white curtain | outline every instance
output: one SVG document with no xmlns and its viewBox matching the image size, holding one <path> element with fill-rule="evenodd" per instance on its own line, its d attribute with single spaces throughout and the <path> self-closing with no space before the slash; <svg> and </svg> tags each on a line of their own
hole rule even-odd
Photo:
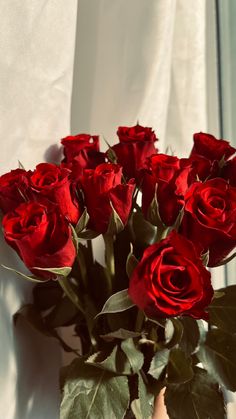
<svg viewBox="0 0 236 419">
<path fill-rule="evenodd" d="M 57 154 L 57 148 L 52 145 L 70 131 L 70 109 L 77 7 L 77 0 L 71 0 L 67 3 L 63 0 L 26 0 L 22 1 L 12 0 L 0 0 L 0 109 L 0 129 L 1 141 L 0 168 L 1 174 L 18 166 L 18 159 L 28 168 L 45 159 L 45 152 L 51 145 L 50 154 Z M 1 268 L 0 275 L 0 376 L 0 417 L 4 419 L 55 419 L 59 417 L 59 407 L 60 397 L 58 383 L 58 376 L 61 359 L 61 354 L 57 344 L 33 331 L 23 321 L 14 328 L 12 316 L 22 304 L 30 301 L 31 286 L 7 271 Z M 23 266 L 1 238 L 0 263 L 23 270 Z"/>
<path fill-rule="evenodd" d="M 190 1 L 186 0 L 95 0 L 79 0 L 72 102 L 72 132 L 85 131 L 103 134 L 110 143 L 115 142 L 115 132 L 118 125 L 132 125 L 138 121 L 142 124 L 154 127 L 160 140 L 159 147 L 163 150 L 170 143 L 177 153 L 186 155 L 191 147 L 191 139 L 194 132 L 207 129 L 206 95 L 206 82 L 205 29 L 206 21 L 205 0 Z"/>
<path fill-rule="evenodd" d="M 199 131 L 207 131 L 209 127 L 209 110 L 213 109 L 208 102 L 206 31 L 206 0 L 198 0 L 69 0 L 25 0 L 21 2 L 14 0 L 0 0 L 0 25 L 1 29 L 0 46 L 0 129 L 1 139 L 0 168 L 1 174 L 16 167 L 19 159 L 28 169 L 44 159 L 55 158 L 60 153 L 58 140 L 69 133 L 85 132 L 103 135 L 112 145 L 116 140 L 116 129 L 118 125 L 133 125 L 138 120 L 142 125 L 153 126 L 160 140 L 159 148 L 162 152 L 170 144 L 178 155 L 187 156 L 192 144 L 192 133 Z M 12 315 L 22 304 L 30 299 L 31 287 L 2 269 L 0 279 L 0 311 L 1 315 L 0 332 L 1 339 L 0 352 L 0 387 L 3 391 L 0 397 L 0 412 L 3 419 L 56 419 L 59 415 L 58 370 L 61 362 L 59 349 L 55 343 L 34 333 L 24 324 L 15 329 L 12 323 Z M 2 241 L 0 262 L 10 266 L 23 268 L 11 250 Z"/>
</svg>

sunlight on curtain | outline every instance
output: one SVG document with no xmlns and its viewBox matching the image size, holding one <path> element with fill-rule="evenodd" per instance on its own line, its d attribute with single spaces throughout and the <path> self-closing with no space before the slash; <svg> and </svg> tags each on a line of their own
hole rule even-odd
<svg viewBox="0 0 236 419">
<path fill-rule="evenodd" d="M 1 151 L 0 156 L 1 174 L 18 166 L 18 159 L 28 168 L 33 168 L 36 163 L 44 160 L 46 149 L 70 131 L 70 109 L 75 33 L 77 4 L 76 0 L 71 0 L 68 4 L 62 0 L 25 0 L 21 2 L 14 0 L 0 0 L 0 31 L 0 119 Z M 0 334 L 1 338 L 0 353 L 0 418 L 5 419 L 53 419 L 58 417 L 59 403 L 58 373 L 61 361 L 60 349 L 56 343 L 32 331 L 30 327 L 21 323 L 15 328 L 12 321 L 12 317 L 22 304 L 30 300 L 31 287 L 25 282 L 1 268 L 0 283 Z M 24 269 L 17 257 L 5 243 L 1 237 L 1 253 L 0 262 L 20 270 Z M 57 152 L 57 147 L 53 146 L 49 152 Z"/>
<path fill-rule="evenodd" d="M 72 105 L 72 133 L 84 131 L 103 134 L 110 143 L 114 143 L 117 125 L 133 125 L 139 120 L 140 124 L 153 126 L 160 140 L 159 147 L 163 152 L 169 143 L 177 153 L 186 155 L 191 147 L 192 133 L 207 130 L 206 97 L 205 32 L 205 1 L 167 0 L 117 0 L 113 3 L 109 0 L 79 0 Z"/>
</svg>

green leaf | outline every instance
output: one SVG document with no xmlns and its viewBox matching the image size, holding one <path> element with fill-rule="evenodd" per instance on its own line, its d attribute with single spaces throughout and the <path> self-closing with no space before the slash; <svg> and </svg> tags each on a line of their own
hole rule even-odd
<svg viewBox="0 0 236 419">
<path fill-rule="evenodd" d="M 116 331 L 105 334 L 100 336 L 102 339 L 108 342 L 110 342 L 116 339 L 125 340 L 125 339 L 139 337 L 140 335 L 140 333 L 135 332 L 125 329 L 121 328 L 117 330 Z"/>
<path fill-rule="evenodd" d="M 207 266 L 209 262 L 209 248 L 205 253 L 201 255 L 201 259 L 204 266 Z"/>
<path fill-rule="evenodd" d="M 136 212 L 132 214 L 130 221 L 130 226 L 132 237 L 132 241 L 138 246 L 142 247 L 146 247 L 149 245 L 153 244 L 155 241 L 157 228 L 150 223 L 146 220 L 144 218 L 143 214 L 140 212 Z"/>
<path fill-rule="evenodd" d="M 101 351 L 93 354 L 86 360 L 86 364 L 89 364 L 94 366 L 114 373 L 118 375 L 127 375 L 132 374 L 132 371 L 131 366 L 126 356 L 123 351 L 122 351 L 118 345 L 114 346 L 114 347 L 109 355 L 107 355 L 107 353 Z"/>
<path fill-rule="evenodd" d="M 106 234 L 111 235 L 115 235 L 122 231 L 124 229 L 124 225 L 121 219 L 113 206 L 111 201 L 110 200 L 110 205 L 112 209 L 112 211 L 109 222 L 108 228 Z"/>
<path fill-rule="evenodd" d="M 126 271 L 129 278 L 131 277 L 134 270 L 138 264 L 139 262 L 132 252 L 132 248 L 131 251 L 128 256 L 126 263 Z"/>
<path fill-rule="evenodd" d="M 84 363 L 82 359 L 77 359 L 72 364 L 65 379 L 65 383 L 60 413 L 60 419 L 74 419 L 78 418 L 89 419 L 103 419 L 108 416 L 111 419 L 123 419 L 129 404 L 129 390 L 127 377 L 123 376 L 114 376 L 110 373 Z"/>
<path fill-rule="evenodd" d="M 173 229 L 177 231 L 178 231 L 183 219 L 184 213 L 184 208 L 182 208 L 179 212 L 179 213 L 175 221 L 175 222 L 172 227 L 172 231 Z"/>
<path fill-rule="evenodd" d="M 142 417 L 140 401 L 139 399 L 134 399 L 131 403 L 131 410 L 135 418 L 136 419 L 142 419 Z M 151 417 L 149 418 L 151 419 Z"/>
<path fill-rule="evenodd" d="M 75 230 L 75 229 L 71 223 L 70 226 L 72 234 L 72 238 L 74 246 L 75 246 L 76 254 L 78 254 L 79 243 L 79 239 Z"/>
<path fill-rule="evenodd" d="M 108 149 L 106 153 L 107 157 L 109 161 L 116 164 L 117 162 L 117 157 L 115 152 L 112 148 L 111 146 L 104 137 L 103 138 L 105 142 L 108 147 Z"/>
<path fill-rule="evenodd" d="M 82 232 L 86 227 L 89 221 L 89 217 L 90 218 L 86 208 L 86 206 L 82 214 L 75 227 L 75 232 L 78 234 Z"/>
<path fill-rule="evenodd" d="M 213 299 L 215 299 L 223 297 L 225 295 L 225 291 L 215 290 L 214 289 L 214 294 Z"/>
<path fill-rule="evenodd" d="M 14 269 L 6 266 L 2 264 L 0 265 L 5 269 L 13 272 L 27 280 L 35 283 L 40 283 L 45 282 L 45 280 L 37 278 L 38 277 L 33 276 L 29 276 L 20 272 L 20 271 Z"/>
<path fill-rule="evenodd" d="M 114 313 L 116 313 L 121 312 L 129 309 L 134 306 L 134 304 L 130 298 L 128 294 L 128 289 L 125 289 L 114 294 L 106 301 L 100 313 L 99 312 L 95 318 L 103 314 Z"/>
<path fill-rule="evenodd" d="M 78 238 L 80 238 L 86 240 L 91 240 L 99 236 L 102 233 L 99 233 L 90 229 L 86 229 L 88 230 L 85 230 L 77 234 Z"/>
<path fill-rule="evenodd" d="M 179 319 L 173 318 L 169 318 L 171 319 L 167 319 L 165 329 L 165 337 L 166 341 L 165 345 L 167 348 L 171 348 L 173 347 L 181 341 L 183 333 L 183 326 Z"/>
<path fill-rule="evenodd" d="M 183 326 L 183 332 L 182 337 L 180 343 L 180 348 L 188 355 L 192 354 L 196 349 L 199 343 L 200 339 L 200 333 L 198 323 L 196 320 L 190 317 L 183 317 L 179 319 L 181 323 Z"/>
<path fill-rule="evenodd" d="M 236 285 L 233 285 L 216 291 L 222 293 L 222 295 L 217 297 L 213 299 L 208 309 L 210 317 L 210 323 L 217 326 L 223 330 L 230 333 L 236 333 Z"/>
<path fill-rule="evenodd" d="M 158 230 L 164 231 L 166 228 L 161 219 L 159 211 L 159 205 L 157 199 L 157 192 L 158 184 L 156 184 L 155 189 L 155 191 L 153 199 L 148 209 L 147 216 L 147 220 L 152 224 L 158 228 Z"/>
<path fill-rule="evenodd" d="M 138 374 L 138 393 L 140 402 L 140 406 L 142 415 L 142 419 L 150 419 L 150 415 L 151 417 L 153 413 L 154 403 L 154 396 L 148 389 L 147 383 L 146 382 L 146 378 L 142 372 Z"/>
<path fill-rule="evenodd" d="M 137 373 L 142 367 L 144 362 L 144 356 L 142 352 L 137 349 L 132 338 L 128 338 L 128 339 L 122 341 L 121 343 L 121 347 L 123 351 L 126 355 L 129 361 L 133 373 Z"/>
<path fill-rule="evenodd" d="M 168 365 L 167 368 L 167 382 L 173 384 L 183 383 L 189 381 L 193 378 L 194 373 L 191 364 L 191 358 L 186 356 L 184 352 L 181 349 L 177 348 L 173 348 L 170 352 Z"/>
<path fill-rule="evenodd" d="M 209 331 L 208 330 L 205 343 L 201 345 L 199 351 L 197 355 L 200 361 L 211 376 L 218 382 L 229 390 L 236 391 L 236 335 L 231 335 L 220 330 L 214 329 Z"/>
<path fill-rule="evenodd" d="M 65 267 L 53 268 L 49 268 L 33 267 L 32 269 L 38 270 L 41 271 L 47 271 L 59 276 L 66 277 L 69 275 L 72 269 L 71 267 Z"/>
<path fill-rule="evenodd" d="M 180 385 L 168 385 L 165 394 L 165 403 L 167 408 L 167 412 L 170 419 L 226 419 L 226 410 L 223 395 L 218 386 L 207 373 L 199 368 L 198 367 L 192 380 Z"/>
<path fill-rule="evenodd" d="M 164 350 L 157 351 L 154 356 L 151 362 L 151 364 L 148 372 L 151 376 L 157 380 L 159 379 L 161 375 L 168 363 L 169 357 L 169 353 L 170 353 L 169 349 L 162 349 Z"/>
<path fill-rule="evenodd" d="M 24 166 L 23 165 L 20 161 L 19 159 L 18 161 L 18 165 L 19 169 L 25 170 Z"/>
</svg>

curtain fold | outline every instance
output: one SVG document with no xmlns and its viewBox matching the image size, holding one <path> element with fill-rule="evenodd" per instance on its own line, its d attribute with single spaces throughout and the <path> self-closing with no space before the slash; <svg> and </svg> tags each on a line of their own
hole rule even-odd
<svg viewBox="0 0 236 419">
<path fill-rule="evenodd" d="M 0 26 L 1 30 L 0 45 L 0 131 L 1 139 L 0 170 L 1 174 L 18 167 L 18 158 L 26 168 L 33 168 L 35 164 L 50 156 L 54 158 L 60 150 L 53 144 L 70 132 L 70 110 L 77 8 L 77 0 L 71 0 L 67 3 L 62 0 L 25 0 L 21 2 L 14 0 L 0 0 Z M 53 419 L 59 416 L 59 405 L 60 397 L 58 385 L 58 376 L 61 363 L 61 354 L 57 343 L 38 334 L 22 321 L 15 328 L 12 316 L 23 304 L 30 301 L 31 286 L 12 273 L 0 267 L 0 334 L 1 338 L 0 353 L 0 417 L 6 419 Z M 24 268 L 17 257 L 0 237 L 0 262 L 23 272 Z"/>
<path fill-rule="evenodd" d="M 206 70 L 205 37 L 206 18 L 205 1 L 171 0 L 117 0 L 113 2 L 106 0 L 78 0 L 78 13 L 71 121 L 73 133 L 84 131 L 103 134 L 110 143 L 116 142 L 115 133 L 117 125 L 133 125 L 139 120 L 140 124 L 153 126 L 160 140 L 159 147 L 163 152 L 169 143 L 177 153 L 186 155 L 191 147 L 192 134 L 197 131 L 207 131 L 206 96 Z"/>
</svg>

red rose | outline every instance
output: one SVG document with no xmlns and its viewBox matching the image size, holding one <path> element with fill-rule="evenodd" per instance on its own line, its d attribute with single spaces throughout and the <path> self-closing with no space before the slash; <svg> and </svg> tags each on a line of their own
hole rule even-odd
<svg viewBox="0 0 236 419">
<path fill-rule="evenodd" d="M 156 192 L 156 197 L 158 204 L 160 216 L 163 223 L 168 226 L 173 225 L 177 217 L 182 206 L 182 199 L 180 195 L 186 190 L 188 186 L 187 181 L 188 177 L 189 167 L 183 168 L 180 167 L 180 160 L 176 157 L 163 154 L 158 154 L 151 156 L 148 160 L 148 165 L 150 170 L 144 170 L 142 173 L 142 209 L 146 218 L 148 215 L 148 211 Z"/>
<path fill-rule="evenodd" d="M 172 180 L 177 174 L 180 168 L 180 161 L 177 156 L 172 156 L 164 154 L 159 153 L 155 155 L 153 155 L 148 159 L 149 165 L 155 176 L 157 180 L 163 180 L 168 182 Z"/>
<path fill-rule="evenodd" d="M 189 177 L 188 181 L 189 185 L 193 183 L 198 180 L 205 181 L 205 180 L 210 178 L 217 177 L 219 173 L 219 165 L 217 161 L 212 161 L 203 156 L 197 154 L 193 154 L 192 156 L 188 158 L 184 158 L 180 159 L 180 164 L 182 168 L 185 166 L 191 166 L 191 170 L 189 172 Z"/>
<path fill-rule="evenodd" d="M 62 162 L 61 167 L 66 167 L 71 170 L 71 180 L 76 183 L 79 181 L 82 176 L 85 169 L 94 169 L 100 164 L 104 163 L 105 161 L 105 154 L 101 152 L 99 152 L 92 150 L 88 150 L 84 149 L 69 163 L 63 163 Z"/>
<path fill-rule="evenodd" d="M 4 236 L 8 244 L 15 249 L 27 267 L 36 275 L 46 279 L 50 279 L 56 276 L 50 272 L 31 269 L 34 267 L 47 268 L 72 267 L 76 254 L 71 235 L 71 231 L 63 216 L 54 208 L 49 209 L 45 206 L 35 202 L 30 202 L 22 204 L 13 211 L 4 216 L 3 221 Z"/>
<path fill-rule="evenodd" d="M 154 145 L 155 141 L 157 141 L 156 135 L 152 129 L 147 127 L 143 127 L 137 124 L 136 126 L 132 127 L 119 127 L 117 132 L 120 142 L 112 147 L 116 155 L 117 159 L 117 163 L 121 165 L 124 170 L 124 174 L 129 178 L 137 178 L 139 170 L 146 167 L 146 161 L 147 157 L 157 152 Z"/>
<path fill-rule="evenodd" d="M 154 175 L 150 172 L 146 172 L 142 179 L 142 210 L 145 217 L 148 218 L 148 214 L 150 206 L 153 200 L 156 192 L 156 197 L 158 204 L 158 206 L 160 217 L 163 223 L 168 226 L 172 226 L 176 220 L 177 217 L 182 207 L 182 200 L 176 193 L 176 188 L 175 183 L 173 183 L 162 180 L 157 181 Z"/>
<path fill-rule="evenodd" d="M 207 319 L 209 314 L 205 312 L 206 307 L 210 304 L 213 294 L 210 278 L 210 274 L 203 265 L 198 255 L 192 242 L 173 231 L 167 238 L 148 247 L 144 252 L 142 259 L 134 270 L 130 279 L 129 294 L 132 300 L 148 317 L 155 318 L 163 318 L 182 315 L 187 315 L 196 318 L 200 318 Z"/>
<path fill-rule="evenodd" d="M 8 212 L 15 209 L 19 204 L 24 202 L 28 198 L 29 192 L 29 183 L 27 177 L 27 172 L 22 169 L 15 169 L 10 172 L 5 174 L 0 177 L 0 207 L 4 214 Z"/>
<path fill-rule="evenodd" d="M 236 188 L 232 187 L 223 179 L 219 178 L 215 178 L 207 181 L 205 183 L 197 182 L 190 187 L 185 197 L 185 212 L 181 228 L 181 233 L 198 245 L 201 252 L 205 252 L 209 250 L 209 266 L 214 266 L 227 256 L 230 251 L 236 246 Z"/>
<path fill-rule="evenodd" d="M 80 153 L 85 151 L 85 155 L 90 153 L 92 152 L 94 153 L 99 152 L 99 137 L 96 135 L 92 136 L 88 134 L 77 134 L 79 135 L 72 136 L 68 136 L 62 139 L 61 142 L 64 147 L 65 162 L 71 162 L 76 156 L 80 155 Z"/>
<path fill-rule="evenodd" d="M 221 177 L 222 177 L 227 180 L 230 184 L 232 186 L 236 187 L 236 157 L 234 157 L 234 158 L 228 161 L 227 162 L 223 167 L 221 173 Z"/>
<path fill-rule="evenodd" d="M 236 152 L 236 149 L 230 146 L 229 142 L 221 139 L 217 140 L 214 136 L 200 132 L 195 134 L 194 135 L 194 145 L 191 152 L 190 157 L 191 157 L 197 154 L 203 156 L 211 161 L 215 160 L 220 161 L 224 157 L 225 161 L 232 155 Z"/>
<path fill-rule="evenodd" d="M 53 164 L 47 163 L 42 163 L 37 165 L 35 171 L 31 173 L 30 177 L 29 177 L 32 190 L 36 199 L 42 202 L 46 199 L 46 200 L 57 204 L 62 214 L 71 222 L 75 224 L 79 218 L 79 210 L 77 206 L 72 200 L 71 192 L 70 187 L 70 181 L 69 176 L 71 172 L 68 169 L 59 167 Z"/>
<path fill-rule="evenodd" d="M 96 166 L 96 170 L 85 170 L 81 182 L 82 187 L 85 197 L 85 202 L 90 218 L 90 228 L 100 233 L 104 233 L 107 231 L 113 207 L 119 216 L 123 224 L 126 225 L 132 205 L 132 199 L 135 186 L 133 179 L 126 184 L 121 184 L 122 173 L 122 169 L 119 165 L 107 163 Z"/>
</svg>

